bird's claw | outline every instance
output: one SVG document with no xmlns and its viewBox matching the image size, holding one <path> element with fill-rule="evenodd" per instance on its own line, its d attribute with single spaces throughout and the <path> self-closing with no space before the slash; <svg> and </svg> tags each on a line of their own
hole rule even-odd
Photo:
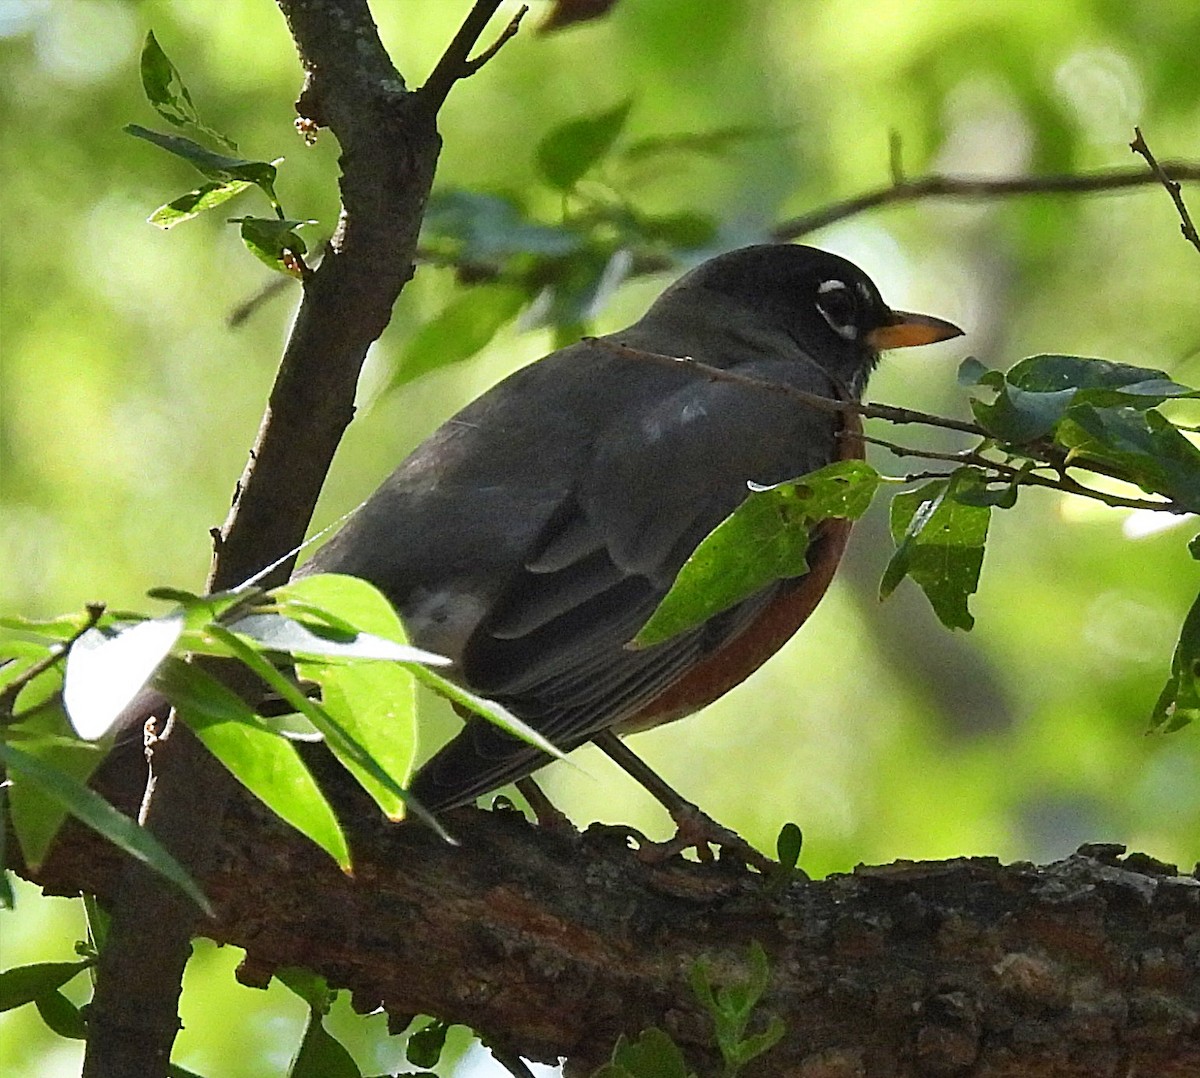
<svg viewBox="0 0 1200 1078">
<path fill-rule="evenodd" d="M 641 839 L 636 854 L 645 863 L 656 864 L 689 849 L 694 849 L 701 863 L 714 862 L 713 848 L 720 850 L 723 857 L 730 856 L 743 864 L 757 868 L 760 872 L 769 873 L 777 868 L 776 863 L 756 849 L 739 835 L 715 821 L 697 807 L 689 804 L 673 811 L 672 816 L 677 826 L 677 832 L 672 839 L 662 843 Z"/>
</svg>

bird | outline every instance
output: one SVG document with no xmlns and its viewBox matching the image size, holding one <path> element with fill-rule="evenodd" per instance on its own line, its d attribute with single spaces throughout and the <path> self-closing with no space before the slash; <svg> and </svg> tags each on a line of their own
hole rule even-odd
<svg viewBox="0 0 1200 1078">
<path fill-rule="evenodd" d="M 565 753 L 592 741 L 646 787 L 668 809 L 680 830 L 670 843 L 650 844 L 662 856 L 693 845 L 710 859 L 710 842 L 759 863 L 754 850 L 668 786 L 619 737 L 691 714 L 739 684 L 792 636 L 824 596 L 847 541 L 849 521 L 828 519 L 813 529 L 806 575 L 774 581 L 692 629 L 650 647 L 629 647 L 697 545 L 758 486 L 774 485 L 863 452 L 860 420 L 853 410 L 807 406 L 780 386 L 843 402 L 859 401 L 883 350 L 945 341 L 963 332 L 944 319 L 892 310 L 866 273 L 834 252 L 777 242 L 731 250 L 701 263 L 670 285 L 630 327 L 559 349 L 513 373 L 446 421 L 414 451 L 300 570 L 358 576 L 376 586 L 396 608 L 413 644 L 452 659 L 449 676 L 469 690 L 503 705 Z M 424 808 L 439 815 L 515 781 L 532 802 L 538 794 L 529 777 L 551 757 L 479 716 L 468 716 L 461 731 L 416 772 L 409 791 Z"/>
</svg>

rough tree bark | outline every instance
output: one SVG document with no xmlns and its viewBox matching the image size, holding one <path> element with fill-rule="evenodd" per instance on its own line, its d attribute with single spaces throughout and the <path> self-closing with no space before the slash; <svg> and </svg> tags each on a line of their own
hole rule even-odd
<svg viewBox="0 0 1200 1078">
<path fill-rule="evenodd" d="M 385 51 L 365 0 L 279 0 L 307 77 L 296 109 L 307 133 L 329 127 L 340 145 L 342 218 L 318 268 L 304 276 L 304 294 L 256 440 L 225 524 L 218 535 L 208 584 L 213 591 L 237 585 L 272 565 L 266 585 L 286 580 L 293 552 L 302 541 L 335 450 L 353 414 L 356 385 L 368 349 L 388 323 L 395 300 L 412 275 L 417 239 L 441 144 L 436 127 L 437 112 L 454 82 L 475 72 L 489 54 L 471 61 L 469 53 L 501 0 L 478 0 L 425 86 L 410 92 Z M 165 1074 L 178 1024 L 177 1006 L 181 980 L 198 911 L 178 890 L 140 863 L 130 862 L 106 894 L 112 917 L 108 941 L 99 961 L 84 1068 L 86 1078 Z M 201 878 L 212 859 L 233 781 L 184 729 L 169 729 L 154 747 L 154 781 L 145 787 L 142 821 L 186 868 Z M 224 674 L 234 689 L 249 690 L 249 678 L 235 669 Z"/>
<path fill-rule="evenodd" d="M 674 860 L 654 868 L 639 861 L 620 832 L 596 827 L 580 837 L 537 829 L 516 812 L 461 810 L 446 820 L 463 845 L 451 848 L 418 823 L 389 825 L 335 765 L 317 768 L 345 824 L 355 858 L 355 878 L 346 878 L 325 855 L 244 793 L 234 796 L 214 867 L 203 883 L 218 912 L 200 933 L 247 950 L 240 979 L 264 986 L 275 968 L 304 965 L 351 991 L 358 1010 L 386 1009 L 397 1032 L 417 1012 L 468 1025 L 507 1051 L 545 1062 L 567 1056 L 569 1075 L 585 1075 L 607 1058 L 618 1036 L 657 1026 L 670 1032 L 700 1076 L 720 1073 L 710 1021 L 687 984 L 693 962 L 706 956 L 718 985 L 746 977 L 750 941 L 759 940 L 771 960 L 771 981 L 760 1011 L 785 1020 L 786 1037 L 751 1066 L 756 1077 L 831 1078 L 970 1075 L 974 1078 L 1084 1078 L 1200 1075 L 1200 879 L 1116 846 L 1095 846 L 1045 868 L 980 858 L 868 868 L 816 882 L 794 882 L 779 895 L 746 868 Z M 120 879 L 119 855 L 87 830 L 71 827 L 34 879 L 50 892 L 111 894 Z M 108 769 L 109 793 L 136 796 L 138 781 Z"/>
</svg>

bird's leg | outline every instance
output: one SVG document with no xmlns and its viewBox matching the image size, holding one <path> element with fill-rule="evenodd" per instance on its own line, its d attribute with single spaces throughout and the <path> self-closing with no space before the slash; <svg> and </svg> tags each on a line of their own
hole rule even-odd
<svg viewBox="0 0 1200 1078">
<path fill-rule="evenodd" d="M 609 730 L 595 736 L 594 743 L 663 805 L 676 823 L 678 833 L 666 843 L 643 843 L 638 850 L 639 856 L 649 862 L 656 862 L 693 847 L 702 861 L 712 861 L 711 847 L 716 846 L 764 872 L 769 872 L 777 866 L 772 861 L 734 832 L 716 822 L 694 804 L 681 796 L 629 749 Z"/>
<path fill-rule="evenodd" d="M 545 830 L 566 834 L 575 834 L 575 827 L 569 818 L 553 804 L 533 779 L 528 776 L 516 781 L 515 785 L 527 802 L 534 815 L 537 825 Z"/>
</svg>

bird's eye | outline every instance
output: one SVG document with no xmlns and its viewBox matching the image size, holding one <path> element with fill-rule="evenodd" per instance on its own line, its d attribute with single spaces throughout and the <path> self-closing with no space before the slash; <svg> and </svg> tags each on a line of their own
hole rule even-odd
<svg viewBox="0 0 1200 1078">
<path fill-rule="evenodd" d="M 858 305 L 854 290 L 841 280 L 833 279 L 822 282 L 818 287 L 816 305 L 818 311 L 835 333 L 847 340 L 855 340 L 859 332 L 857 323 Z"/>
</svg>

